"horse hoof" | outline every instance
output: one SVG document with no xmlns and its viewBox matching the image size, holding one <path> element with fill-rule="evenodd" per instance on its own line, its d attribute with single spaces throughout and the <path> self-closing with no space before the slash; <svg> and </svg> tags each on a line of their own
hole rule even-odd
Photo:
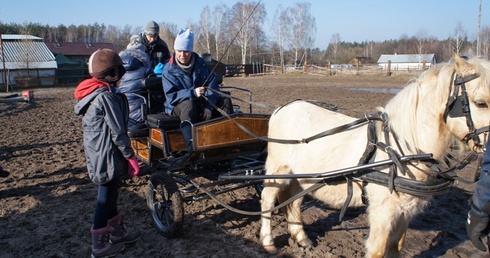
<svg viewBox="0 0 490 258">
<path fill-rule="evenodd" d="M 298 242 L 299 245 L 303 247 L 308 247 L 313 245 L 313 243 L 309 238 L 305 238 L 307 239 L 304 239 Z"/>
<path fill-rule="evenodd" d="M 272 254 L 277 254 L 278 250 L 277 249 L 274 245 L 265 245 L 267 246 L 263 246 L 263 247 L 267 253 Z"/>
</svg>

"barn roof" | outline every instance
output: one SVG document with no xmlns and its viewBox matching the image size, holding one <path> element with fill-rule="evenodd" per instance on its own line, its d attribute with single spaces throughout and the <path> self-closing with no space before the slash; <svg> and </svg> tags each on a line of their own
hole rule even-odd
<svg viewBox="0 0 490 258">
<path fill-rule="evenodd" d="M 397 54 L 393 55 L 381 55 L 379 59 L 378 58 L 378 63 L 386 63 L 391 60 L 391 63 L 423 63 L 421 62 L 430 63 L 435 63 L 435 54 Z"/>
<path fill-rule="evenodd" d="M 1 34 L 0 65 L 0 69 L 44 69 L 56 69 L 57 65 L 53 53 L 48 48 L 41 38 L 28 35 Z"/>
<path fill-rule="evenodd" d="M 90 43 L 68 42 L 45 42 L 50 51 L 56 54 L 60 53 L 66 56 L 89 56 L 97 50 L 101 48 L 108 48 L 113 50 L 119 52 L 117 48 L 111 43 Z"/>
</svg>

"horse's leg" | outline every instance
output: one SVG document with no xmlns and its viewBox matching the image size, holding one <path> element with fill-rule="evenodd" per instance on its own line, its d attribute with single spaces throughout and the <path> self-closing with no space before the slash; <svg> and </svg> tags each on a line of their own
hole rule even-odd
<svg viewBox="0 0 490 258">
<path fill-rule="evenodd" d="M 312 245 L 312 241 L 308 237 L 304 230 L 302 222 L 301 210 L 301 206 L 303 201 L 303 197 L 302 197 L 295 200 L 287 206 L 286 215 L 285 213 L 288 224 L 288 231 L 290 232 L 291 238 L 295 240 L 299 244 L 304 247 Z M 295 195 L 301 191 L 297 181 L 295 180 L 290 186 L 289 194 L 288 198 Z"/>
<path fill-rule="evenodd" d="M 263 246 L 265 250 L 269 253 L 277 253 L 277 249 L 274 244 L 274 240 L 272 235 L 272 231 L 271 220 L 272 212 L 268 212 L 261 215 L 261 223 L 260 238 Z M 277 195 L 280 189 L 279 187 L 273 186 L 268 186 L 269 182 L 265 181 L 261 196 L 261 210 L 264 211 L 271 209 L 274 207 Z"/>
<path fill-rule="evenodd" d="M 394 221 L 395 217 L 395 213 L 389 192 L 384 189 L 380 189 L 376 187 L 372 187 L 367 189 L 369 204 L 367 209 L 369 225 L 370 229 L 368 237 L 365 244 L 366 248 L 366 258 L 381 258 L 386 257 L 386 249 Z"/>
<path fill-rule="evenodd" d="M 370 231 L 368 239 L 366 241 L 366 246 L 367 252 L 366 257 L 371 258 L 394 257 L 399 257 L 401 248 L 403 244 L 408 223 L 404 213 L 398 210 L 396 205 L 392 202 L 390 197 L 384 196 L 388 198 L 376 198 L 370 199 L 370 203 L 368 209 L 368 218 L 370 226 Z M 383 194 L 380 191 L 378 197 Z"/>
<path fill-rule="evenodd" d="M 264 188 L 261 195 L 261 210 L 264 211 L 272 209 L 275 205 L 277 199 L 281 199 L 281 193 L 289 181 L 290 180 L 281 180 L 283 179 L 274 180 L 268 179 L 270 180 L 264 180 Z M 272 231 L 271 220 L 272 212 L 268 212 L 261 215 L 261 223 L 260 238 L 263 246 L 265 250 L 269 253 L 277 253 L 277 249 L 274 244 L 274 240 L 272 235 Z M 275 174 L 288 172 L 290 170 L 285 166 L 278 168 Z"/>
<path fill-rule="evenodd" d="M 404 215 L 403 213 L 399 214 L 398 214 L 396 219 L 394 220 L 395 222 L 387 244 L 386 251 L 386 257 L 398 257 L 400 256 L 400 252 L 403 246 L 405 238 L 407 227 L 408 229 L 408 223 L 407 219 Z"/>
<path fill-rule="evenodd" d="M 368 218 L 370 226 L 369 236 L 365 243 L 366 249 L 366 258 L 380 258 L 385 257 L 386 248 L 387 240 L 389 236 L 389 232 L 391 229 L 391 222 L 389 217 L 384 217 L 389 214 L 387 214 L 371 209 L 368 215 Z M 379 216 L 383 216 L 383 219 L 375 218 Z M 385 222 L 388 221 L 388 223 Z"/>
</svg>

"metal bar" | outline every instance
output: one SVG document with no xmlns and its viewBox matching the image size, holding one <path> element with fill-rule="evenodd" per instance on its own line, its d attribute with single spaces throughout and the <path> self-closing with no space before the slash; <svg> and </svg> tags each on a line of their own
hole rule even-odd
<svg viewBox="0 0 490 258">
<path fill-rule="evenodd" d="M 288 179 L 301 178 L 299 179 L 308 178 L 328 178 L 353 173 L 353 172 L 372 168 L 380 166 L 390 165 L 394 163 L 391 159 L 389 160 L 385 160 L 352 167 L 325 172 L 318 173 L 296 174 L 267 175 L 230 175 L 224 174 L 219 176 L 219 179 L 236 180 L 266 179 Z M 400 161 L 407 162 L 413 160 L 426 160 L 432 158 L 432 154 L 417 154 L 415 155 L 407 155 L 400 158 Z M 249 171 L 244 171 L 247 173 Z"/>
<path fill-rule="evenodd" d="M 242 183 L 232 187 L 222 189 L 211 193 L 212 194 L 215 196 L 229 192 L 231 192 L 235 190 L 247 187 L 252 186 L 260 182 L 248 182 L 246 183 Z M 199 194 L 201 195 L 194 196 L 191 198 L 193 202 L 194 201 L 198 201 L 212 198 L 207 194 Z M 200 186 L 201 188 L 204 186 Z"/>
</svg>

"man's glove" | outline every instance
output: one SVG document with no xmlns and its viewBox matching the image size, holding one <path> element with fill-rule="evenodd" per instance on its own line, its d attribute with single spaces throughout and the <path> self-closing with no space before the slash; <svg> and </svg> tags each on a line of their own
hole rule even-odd
<svg viewBox="0 0 490 258">
<path fill-rule="evenodd" d="M 129 164 L 128 169 L 128 174 L 132 177 L 137 176 L 139 174 L 140 170 L 139 166 L 138 161 L 134 155 L 132 158 L 127 159 Z"/>
<path fill-rule="evenodd" d="M 468 238 L 469 238 L 474 246 L 478 249 L 482 251 L 486 251 L 486 247 L 483 243 L 480 237 L 482 232 L 488 225 L 489 220 L 488 216 L 482 217 L 478 215 L 472 210 L 470 209 L 467 220 L 466 225 L 466 229 Z"/>
</svg>

